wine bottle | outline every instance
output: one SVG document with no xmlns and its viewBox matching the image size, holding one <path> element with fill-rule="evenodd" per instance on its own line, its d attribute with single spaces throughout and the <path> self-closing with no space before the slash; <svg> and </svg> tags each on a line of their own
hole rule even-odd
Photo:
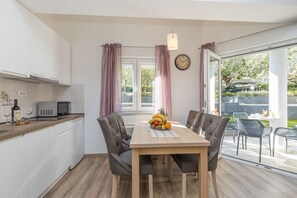
<svg viewBox="0 0 297 198">
<path fill-rule="evenodd" d="M 18 105 L 18 102 L 16 98 L 14 101 L 14 106 L 12 108 L 12 112 L 11 116 L 12 120 L 12 124 L 13 124 L 17 121 L 21 119 L 20 108 Z"/>
</svg>

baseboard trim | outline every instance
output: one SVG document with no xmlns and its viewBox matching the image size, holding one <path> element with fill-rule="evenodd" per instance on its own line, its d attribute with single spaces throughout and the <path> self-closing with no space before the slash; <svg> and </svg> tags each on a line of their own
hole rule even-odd
<svg viewBox="0 0 297 198">
<path fill-rule="evenodd" d="M 96 153 L 92 154 L 85 154 L 84 157 L 108 157 L 108 154 L 106 153 Z"/>
</svg>

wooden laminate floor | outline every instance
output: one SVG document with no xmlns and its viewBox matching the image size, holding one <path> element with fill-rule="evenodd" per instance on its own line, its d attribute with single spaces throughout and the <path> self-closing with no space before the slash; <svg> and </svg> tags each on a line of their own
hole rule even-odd
<svg viewBox="0 0 297 198">
<path fill-rule="evenodd" d="M 221 198 L 297 198 L 297 179 L 284 176 L 244 164 L 220 158 L 217 172 L 217 180 L 219 192 Z M 109 169 L 108 158 L 105 156 L 87 156 L 75 168 L 67 173 L 54 187 L 51 191 L 46 194 L 45 198 L 109 198 L 111 194 L 112 176 Z M 166 172 L 166 166 L 160 161 L 154 160 L 154 198 L 162 197 L 181 198 L 181 172 L 175 164 L 173 181 L 169 182 Z M 119 198 L 131 197 L 131 177 L 122 177 L 121 182 L 118 188 L 117 194 Z M 197 197 L 198 190 L 197 187 L 197 179 L 193 174 L 189 174 L 187 181 L 188 197 Z M 148 186 L 147 177 L 141 177 L 141 197 L 148 197 Z M 209 175 L 209 198 L 215 197 L 210 174 Z"/>
</svg>

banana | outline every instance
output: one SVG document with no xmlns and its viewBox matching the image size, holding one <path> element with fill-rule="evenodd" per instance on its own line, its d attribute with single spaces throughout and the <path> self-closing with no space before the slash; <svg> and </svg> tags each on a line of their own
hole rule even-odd
<svg viewBox="0 0 297 198">
<path fill-rule="evenodd" d="M 154 121 L 154 119 L 152 119 L 147 122 L 150 124 L 152 124 Z"/>
<path fill-rule="evenodd" d="M 160 118 L 164 123 L 166 121 L 166 117 L 164 115 L 160 114 L 155 114 L 155 116 L 154 114 L 152 118 Z"/>
<path fill-rule="evenodd" d="M 153 118 L 147 122 L 150 124 L 151 124 L 155 121 L 157 121 L 161 123 L 162 121 L 163 123 L 162 119 L 158 118 Z"/>
</svg>

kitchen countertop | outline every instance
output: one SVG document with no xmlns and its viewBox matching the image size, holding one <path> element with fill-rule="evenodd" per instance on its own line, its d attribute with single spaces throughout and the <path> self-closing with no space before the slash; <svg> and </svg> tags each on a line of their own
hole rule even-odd
<svg viewBox="0 0 297 198">
<path fill-rule="evenodd" d="M 74 120 L 81 117 L 85 117 L 83 113 L 79 114 L 75 114 L 64 116 L 60 119 L 55 121 L 32 121 L 28 124 L 22 125 L 15 126 L 17 125 L 11 125 L 1 124 L 0 127 L 0 131 L 3 130 L 8 130 L 8 131 L 0 133 L 0 141 L 12 138 L 17 136 L 24 135 L 31 132 L 42 129 L 48 127 L 56 125 L 67 121 Z"/>
</svg>

